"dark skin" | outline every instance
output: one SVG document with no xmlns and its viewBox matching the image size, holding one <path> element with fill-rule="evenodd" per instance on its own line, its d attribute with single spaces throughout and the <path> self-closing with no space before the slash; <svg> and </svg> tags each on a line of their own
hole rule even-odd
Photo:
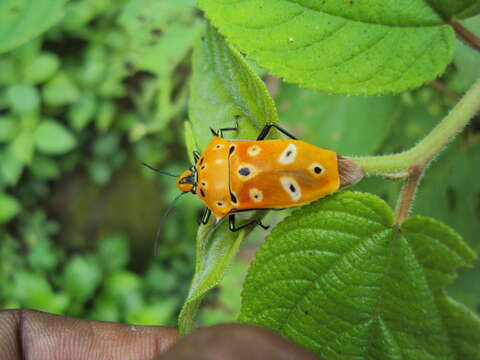
<svg viewBox="0 0 480 360">
<path fill-rule="evenodd" d="M 146 326 L 135 326 L 65 317 L 29 310 L 0 310 L 0 359 L 5 360 L 103 360 L 111 359 L 132 360 L 181 360 L 185 359 L 212 360 L 260 359 L 297 360 L 309 360 L 318 359 L 313 353 L 284 339 L 278 335 L 264 328 L 239 324 L 225 324 L 203 328 L 180 340 L 176 329 L 164 327 Z"/>
</svg>

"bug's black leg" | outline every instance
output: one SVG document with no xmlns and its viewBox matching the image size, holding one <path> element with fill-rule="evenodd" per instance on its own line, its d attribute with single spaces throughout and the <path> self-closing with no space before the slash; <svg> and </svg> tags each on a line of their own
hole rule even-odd
<svg viewBox="0 0 480 360">
<path fill-rule="evenodd" d="M 267 123 L 264 127 L 261 132 L 257 138 L 257 140 L 264 140 L 264 139 L 268 134 L 271 128 L 273 127 L 275 128 L 285 135 L 291 138 L 292 139 L 296 140 L 296 138 L 284 129 L 282 128 L 278 125 L 274 123 Z"/>
<path fill-rule="evenodd" d="M 223 132 L 226 131 L 238 131 L 238 119 L 235 119 L 235 122 L 234 127 L 226 128 L 220 128 L 218 132 L 220 137 L 223 137 Z"/>
<path fill-rule="evenodd" d="M 211 214 L 211 210 L 209 208 L 205 208 L 203 212 L 202 213 L 201 220 L 200 218 L 200 223 L 204 225 L 208 223 Z"/>
<path fill-rule="evenodd" d="M 237 227 L 236 228 L 235 219 L 235 214 L 230 214 L 229 217 L 229 230 L 233 232 L 235 232 L 245 228 L 251 225 L 257 225 L 261 227 L 266 230 L 269 229 L 270 226 L 263 225 L 260 220 L 256 219 L 250 221 Z"/>
<path fill-rule="evenodd" d="M 201 155 L 199 151 L 193 151 L 193 155 L 195 164 L 196 164 Z"/>
<path fill-rule="evenodd" d="M 218 134 L 214 129 L 210 127 L 210 130 L 213 136 L 218 136 Z"/>
</svg>

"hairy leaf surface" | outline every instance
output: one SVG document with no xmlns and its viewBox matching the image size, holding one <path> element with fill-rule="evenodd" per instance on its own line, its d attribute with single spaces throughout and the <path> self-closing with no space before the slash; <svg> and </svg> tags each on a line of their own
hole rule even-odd
<svg viewBox="0 0 480 360">
<path fill-rule="evenodd" d="M 355 1 L 333 0 L 320 1 L 306 0 L 199 0 L 199 6 L 224 35 L 261 66 L 290 82 L 298 83 L 302 86 L 338 94 L 376 94 L 395 93 L 419 86 L 441 74 L 452 57 L 454 34 L 443 18 L 426 1 L 418 0 L 381 2 L 375 1 Z M 434 3 L 447 3 L 442 0 Z"/>
<path fill-rule="evenodd" d="M 229 132 L 226 136 L 236 138 L 255 139 L 265 122 L 278 122 L 278 117 L 275 106 L 264 83 L 253 71 L 238 51 L 226 44 L 222 36 L 218 34 L 216 30 L 208 26 L 204 36 L 198 39 L 193 56 L 193 69 L 189 110 L 189 115 L 197 143 L 201 150 L 211 141 L 210 127 L 216 130 L 220 128 L 231 127 L 238 121 L 240 133 Z"/>
<path fill-rule="evenodd" d="M 269 327 L 282 335 L 311 349 L 328 359 L 388 358 L 397 359 L 480 359 L 480 321 L 470 312 L 447 297 L 444 292 L 444 286 L 455 278 L 457 268 L 471 263 L 476 256 L 454 231 L 436 220 L 420 216 L 411 217 L 404 222 L 400 231 L 395 228 L 393 214 L 385 202 L 373 195 L 362 193 L 342 192 L 314 203 L 297 211 L 276 227 L 258 252 L 245 282 L 240 320 Z"/>
</svg>

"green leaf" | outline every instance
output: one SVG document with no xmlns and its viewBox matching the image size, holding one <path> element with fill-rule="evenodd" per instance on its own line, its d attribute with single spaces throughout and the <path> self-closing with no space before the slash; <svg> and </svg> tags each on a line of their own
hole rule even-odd
<svg viewBox="0 0 480 360">
<path fill-rule="evenodd" d="M 25 76 L 26 80 L 32 83 L 41 83 L 46 81 L 53 76 L 56 72 L 60 65 L 60 59 L 54 54 L 46 52 L 41 54 L 31 63 L 28 66 L 25 70 Z"/>
<path fill-rule="evenodd" d="M 0 143 L 3 143 L 11 141 L 17 135 L 18 129 L 18 120 L 13 117 L 9 116 L 0 116 Z"/>
<path fill-rule="evenodd" d="M 395 93 L 419 86 L 439 76 L 451 60 L 455 40 L 453 31 L 424 0 L 412 0 L 406 7 L 404 2 L 392 1 L 379 6 L 377 1 L 355 1 L 333 0 L 320 1 L 306 0 L 299 1 L 279 0 L 199 0 L 199 6 L 216 27 L 243 52 L 274 75 L 283 77 L 286 81 L 298 83 L 302 86 L 338 94 L 376 94 Z"/>
<path fill-rule="evenodd" d="M 111 163 L 105 160 L 96 159 L 89 162 L 88 167 L 88 171 L 90 176 L 97 184 L 102 185 L 106 185 L 110 179 L 112 175 L 112 170 Z"/>
<path fill-rule="evenodd" d="M 62 313 L 68 304 L 69 300 L 67 296 L 63 293 L 58 293 L 54 292 L 44 275 L 37 273 L 32 273 L 21 270 L 14 273 L 14 277 L 12 285 L 12 290 L 14 299 L 18 300 L 23 308 L 27 308 L 54 313 Z"/>
<path fill-rule="evenodd" d="M 133 64 L 139 69 L 152 71 L 161 76 L 168 76 L 191 47 L 199 28 L 199 22 L 195 22 L 192 27 L 194 6 L 194 0 L 161 1 L 151 0 L 132 0 L 124 9 L 119 20 L 122 25 L 130 36 L 132 50 L 130 57 Z"/>
<path fill-rule="evenodd" d="M 20 84 L 22 83 L 10 86 L 7 91 L 7 96 L 11 107 L 13 112 L 20 114 L 25 114 L 30 113 L 37 110 L 39 106 L 40 101 L 40 97 L 37 88 L 30 84 Z"/>
<path fill-rule="evenodd" d="M 269 94 L 265 85 L 249 66 L 238 51 L 227 45 L 223 38 L 212 27 L 208 26 L 204 36 L 198 39 L 193 53 L 193 71 L 190 91 L 189 114 L 195 139 L 200 148 L 204 148 L 211 141 L 211 134 L 209 127 L 216 129 L 233 126 L 238 119 L 239 134 L 230 134 L 234 137 L 255 139 L 266 122 L 278 122 L 278 117 L 274 103 Z"/>
<path fill-rule="evenodd" d="M 190 104 L 189 114 L 195 142 L 203 149 L 211 139 L 210 127 L 215 129 L 233 126 L 238 116 L 239 134 L 245 138 L 255 138 L 265 123 L 269 121 L 277 122 L 277 116 L 273 101 L 270 97 L 264 84 L 251 69 L 239 53 L 228 46 L 213 28 L 207 28 L 204 38 L 198 40 L 194 49 Z M 193 319 L 205 294 L 219 283 L 235 255 L 244 236 L 244 232 L 233 233 L 229 231 L 226 221 L 214 227 L 213 215 L 210 223 L 205 226 L 200 226 L 197 236 L 195 273 L 188 296 L 179 316 L 179 330 L 182 335 L 193 331 Z"/>
<path fill-rule="evenodd" d="M 95 114 L 97 107 L 97 99 L 93 93 L 83 93 L 79 99 L 79 100 L 69 107 L 68 118 L 69 123 L 71 127 L 75 130 L 79 131 L 84 129 L 93 118 Z"/>
<path fill-rule="evenodd" d="M 62 22 L 62 26 L 66 29 L 73 32 L 74 31 L 79 32 L 84 30 L 84 28 L 88 26 L 88 22 L 93 20 L 97 15 L 106 11 L 110 5 L 110 7 L 114 6 L 111 0 L 83 0 L 81 1 L 71 1 L 67 4 L 65 17 Z"/>
<path fill-rule="evenodd" d="M 2 0 L 0 3 L 0 53 L 10 50 L 34 38 L 52 26 L 61 19 L 64 13 L 64 6 L 67 0 L 44 0 L 40 1 L 18 0 Z"/>
<path fill-rule="evenodd" d="M 119 19 L 120 24 L 125 28 L 128 34 L 132 37 L 131 40 L 134 45 L 139 47 L 143 47 L 158 39 L 172 22 L 180 23 L 189 22 L 193 16 L 195 0 L 180 0 L 169 2 L 161 2 L 154 0 L 131 0 L 124 8 Z"/>
<path fill-rule="evenodd" d="M 365 193 L 341 192 L 298 210 L 273 229 L 258 252 L 245 281 L 240 319 L 245 322 L 268 327 L 282 335 L 311 349 L 326 359 L 380 358 L 425 359 L 480 359 L 480 320 L 445 295 L 444 286 L 456 277 L 456 268 L 470 264 L 475 257 L 474 253 L 451 228 L 431 218 L 415 216 L 406 220 L 399 231 L 395 228 L 393 214 L 387 204 L 378 197 Z"/>
<path fill-rule="evenodd" d="M 161 324 L 164 326 L 172 322 L 172 318 L 174 314 L 177 309 L 178 304 L 176 300 L 172 298 L 170 298 L 156 303 L 133 309 L 132 311 L 128 313 L 126 320 L 128 323 L 132 323 L 138 325 L 146 325 L 144 326 Z"/>
<path fill-rule="evenodd" d="M 25 164 L 30 164 L 34 154 L 35 146 L 35 142 L 34 135 L 32 131 L 28 129 L 24 129 L 11 143 L 10 145 L 13 152 L 19 160 Z"/>
<path fill-rule="evenodd" d="M 30 249 L 29 249 L 27 257 L 29 265 L 37 272 L 50 271 L 54 269 L 57 265 L 60 259 L 59 260 L 58 248 L 50 241 L 44 237 L 43 238 L 35 239 L 34 243 Z"/>
<path fill-rule="evenodd" d="M 62 124 L 53 120 L 42 120 L 38 126 L 35 133 L 35 137 L 36 145 L 39 151 L 45 154 L 57 155 L 58 154 L 63 154 L 73 149 L 76 145 L 76 139 L 68 129 Z"/>
<path fill-rule="evenodd" d="M 10 220 L 18 214 L 21 210 L 21 206 L 18 200 L 11 196 L 0 192 L 0 225 Z"/>
<path fill-rule="evenodd" d="M 129 260 L 129 250 L 128 239 L 124 235 L 120 234 L 114 234 L 102 238 L 99 244 L 98 252 L 103 266 L 106 272 L 111 272 L 122 269 L 128 264 Z"/>
<path fill-rule="evenodd" d="M 14 151 L 12 146 L 10 144 L 4 151 L 0 153 L 0 177 L 6 184 L 11 185 L 15 185 L 18 181 L 23 171 L 24 163 L 19 159 L 17 155 Z"/>
<path fill-rule="evenodd" d="M 16 63 L 14 58 L 10 57 L 2 57 L 0 60 L 0 85 L 12 85 L 19 82 L 21 75 Z"/>
<path fill-rule="evenodd" d="M 283 83 L 280 89 L 279 95 L 276 100 L 282 120 L 294 127 L 296 135 L 303 140 L 334 151 L 343 155 L 353 154 L 358 155 L 375 153 L 383 143 L 391 131 L 392 125 L 400 117 L 400 97 L 387 96 L 381 97 L 355 97 L 331 95 L 305 89 L 301 89 L 297 86 Z"/>
<path fill-rule="evenodd" d="M 193 320 L 196 313 L 205 294 L 220 282 L 237 252 L 244 235 L 244 231 L 236 233 L 228 231 L 228 226 L 224 220 L 223 225 L 215 227 L 211 221 L 207 226 L 201 226 L 197 235 L 196 258 L 195 274 L 190 287 L 189 293 L 180 313 L 178 321 L 179 330 L 181 335 L 185 335 L 193 331 L 194 327 Z"/>
<path fill-rule="evenodd" d="M 99 132 L 103 132 L 107 131 L 113 121 L 115 116 L 116 108 L 112 101 L 105 100 L 99 104 L 96 117 L 95 122 L 96 127 Z"/>
<path fill-rule="evenodd" d="M 60 72 L 46 84 L 43 90 L 43 96 L 45 101 L 48 105 L 55 106 L 60 106 L 70 104 L 76 102 L 80 97 L 80 91 L 76 85 L 72 80 L 65 72 Z"/>
<path fill-rule="evenodd" d="M 64 270 L 61 281 L 63 290 L 72 298 L 82 303 L 91 297 L 102 279 L 102 273 L 100 265 L 96 258 L 89 256 L 84 256 L 76 255 L 67 264 Z"/>
</svg>

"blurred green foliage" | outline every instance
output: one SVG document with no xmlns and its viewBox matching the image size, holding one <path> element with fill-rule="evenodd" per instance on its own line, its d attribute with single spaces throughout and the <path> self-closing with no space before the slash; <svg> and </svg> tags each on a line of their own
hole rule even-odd
<svg viewBox="0 0 480 360">
<path fill-rule="evenodd" d="M 192 199 L 184 199 L 161 235 L 159 257 L 152 257 L 155 232 L 163 211 L 177 193 L 173 179 L 163 179 L 141 166 L 141 160 L 177 173 L 188 165 L 188 159 L 183 144 L 183 121 L 186 115 L 186 92 L 189 75 L 190 51 L 200 19 L 196 16 L 193 1 L 159 2 L 73 0 L 68 2 L 51 0 L 51 22 L 39 29 L 34 7 L 26 4 L 2 3 L 1 8 L 13 12 L 19 4 L 20 18 L 26 15 L 36 33 L 22 35 L 34 39 L 0 37 L 0 51 L 11 50 L 0 55 L 0 308 L 22 307 L 97 319 L 134 323 L 175 325 L 176 314 L 186 294 L 193 271 L 196 222 L 199 205 Z M 36 36 L 55 22 L 48 31 Z"/>
<path fill-rule="evenodd" d="M 154 0 L 72 0 L 51 2 L 58 3 L 63 17 L 52 12 L 47 32 L 30 35 L 35 38 L 0 44 L 0 57 L 0 308 L 22 307 L 96 319 L 145 324 L 175 325 L 179 309 L 186 296 L 194 268 L 195 235 L 200 204 L 193 196 L 182 198 L 161 233 L 159 255 L 153 259 L 153 243 L 157 226 L 164 210 L 177 194 L 173 179 L 160 177 L 141 166 L 141 161 L 178 173 L 190 164 L 184 144 L 184 122 L 187 117 L 187 99 L 191 68 L 191 49 L 202 28 L 202 15 L 195 9 L 193 0 L 160 1 Z M 355 155 L 396 152 L 410 147 L 430 130 L 455 103 L 455 96 L 465 91 L 479 74 L 480 60 L 471 49 L 458 43 L 453 62 L 438 82 L 398 96 L 373 98 L 333 96 L 299 88 L 270 77 L 265 78 L 277 102 L 280 121 L 300 138 L 346 155 Z M 453 227 L 478 252 L 480 248 L 477 234 L 480 229 L 480 188 L 478 184 L 479 134 L 480 122 L 477 117 L 465 132 L 429 169 L 418 194 L 415 212 L 434 217 Z M 239 295 L 247 261 L 242 255 L 218 290 L 219 297 L 209 296 L 200 317 L 205 324 L 236 319 L 239 307 Z M 451 288 L 453 295 L 474 309 L 480 310 L 478 284 L 479 264 L 472 270 L 466 271 Z M 394 206 L 400 183 L 370 178 L 355 187 L 379 195 Z M 480 32 L 479 16 L 464 22 L 469 29 Z M 263 232 L 256 230 L 247 245 L 257 244 Z M 272 223 L 289 212 L 285 210 L 268 217 Z"/>
</svg>

